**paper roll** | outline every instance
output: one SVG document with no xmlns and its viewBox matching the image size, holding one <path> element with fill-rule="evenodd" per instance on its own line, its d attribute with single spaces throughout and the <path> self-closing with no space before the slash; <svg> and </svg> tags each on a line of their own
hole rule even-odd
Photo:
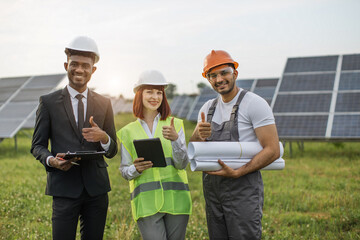
<svg viewBox="0 0 360 240">
<path fill-rule="evenodd" d="M 217 162 L 217 159 L 199 160 L 195 159 L 191 159 L 190 162 L 190 167 L 192 171 L 216 171 L 221 169 L 221 165 Z M 235 169 L 239 168 L 251 160 L 252 159 L 231 159 L 227 160 L 223 160 L 223 162 L 233 169 Z M 280 158 L 279 158 L 267 166 L 261 169 L 262 170 L 281 170 L 285 167 L 285 163 L 284 159 Z"/>
<path fill-rule="evenodd" d="M 239 159 L 243 158 L 247 159 L 251 159 L 263 149 L 259 142 L 214 142 L 190 142 L 188 146 L 188 153 L 189 159 L 205 159 L 209 158 L 222 159 Z M 280 158 L 283 156 L 284 150 L 281 142 L 279 142 L 280 152 Z"/>
</svg>

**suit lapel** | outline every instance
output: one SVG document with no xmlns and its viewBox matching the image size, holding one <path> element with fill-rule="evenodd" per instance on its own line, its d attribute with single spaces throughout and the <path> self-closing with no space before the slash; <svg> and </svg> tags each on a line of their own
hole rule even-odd
<svg viewBox="0 0 360 240">
<path fill-rule="evenodd" d="M 79 131 L 76 124 L 71 101 L 69 92 L 67 91 L 67 87 L 65 87 L 62 91 L 63 101 L 66 113 L 69 120 L 74 131 L 80 140 L 81 138 L 82 140 L 82 135 L 80 135 Z"/>
</svg>

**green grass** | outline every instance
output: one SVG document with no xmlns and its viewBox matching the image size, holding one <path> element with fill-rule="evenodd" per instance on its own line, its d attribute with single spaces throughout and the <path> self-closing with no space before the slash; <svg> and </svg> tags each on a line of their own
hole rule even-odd
<svg viewBox="0 0 360 240">
<path fill-rule="evenodd" d="M 291 158 L 288 153 L 289 145 L 285 149 L 286 168 L 281 171 L 262 171 L 265 190 L 264 212 L 263 219 L 263 239 L 360 239 L 360 143 L 345 143 L 341 144 L 306 142 L 304 153 L 294 146 Z M 46 174 L 43 166 L 37 162 L 29 152 L 31 141 L 31 131 L 22 131 L 17 135 L 18 148 L 15 152 L 14 139 L 7 139 L 0 143 L 0 239 L 51 239 L 51 197 L 45 195 Z M 130 204 L 127 181 L 122 178 L 118 169 L 120 165 L 120 154 L 108 161 L 109 165 L 108 169 L 112 186 L 112 190 L 109 194 L 110 201 L 104 239 L 140 239 L 140 234 L 131 216 Z M 208 239 L 202 190 L 201 172 L 192 172 L 188 169 L 188 175 L 193 203 L 193 213 L 190 218 L 186 235 L 186 239 Z M 115 117 L 117 130 L 134 119 L 132 114 L 125 114 Z M 195 126 L 193 122 L 184 121 L 187 142 Z M 78 232 L 77 240 L 81 238 Z"/>
</svg>

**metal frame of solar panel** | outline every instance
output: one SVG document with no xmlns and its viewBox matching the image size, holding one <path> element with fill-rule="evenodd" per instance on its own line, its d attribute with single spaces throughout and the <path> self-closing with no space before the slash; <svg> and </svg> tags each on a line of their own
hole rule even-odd
<svg viewBox="0 0 360 240">
<path fill-rule="evenodd" d="M 280 139 L 284 140 L 331 141 L 360 141 L 360 54 L 350 54 L 348 55 L 316 56 L 310 57 L 288 58 L 284 71 L 277 88 L 271 105 L 273 109 L 274 114 Z"/>
<path fill-rule="evenodd" d="M 35 117 L 34 117 L 40 96 L 48 93 L 55 89 L 57 85 L 62 81 L 66 74 L 55 74 L 53 75 L 31 76 L 22 77 L 0 78 L 0 139 L 9 138 L 14 137 L 19 130 L 31 120 L 35 121 Z"/>
</svg>

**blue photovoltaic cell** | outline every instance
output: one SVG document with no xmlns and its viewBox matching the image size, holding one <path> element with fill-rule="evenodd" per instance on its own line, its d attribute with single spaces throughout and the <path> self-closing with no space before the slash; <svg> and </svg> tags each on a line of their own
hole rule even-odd
<svg viewBox="0 0 360 240">
<path fill-rule="evenodd" d="M 294 94 L 278 95 L 273 109 L 273 113 L 300 112 L 329 112 L 330 105 L 332 94 L 322 94 Z"/>
<path fill-rule="evenodd" d="M 13 78 L 0 78 L 0 89 L 5 88 L 16 88 L 16 89 L 23 85 L 29 78 L 30 77 L 15 77 Z"/>
<path fill-rule="evenodd" d="M 315 57 L 293 58 L 288 58 L 285 69 L 284 73 L 304 72 L 325 71 L 336 71 L 338 56 L 326 56 L 322 57 Z"/>
<path fill-rule="evenodd" d="M 338 112 L 360 112 L 360 93 L 338 93 L 335 111 Z"/>
<path fill-rule="evenodd" d="M 309 138 L 324 138 L 326 131 L 328 116 L 323 116 L 275 116 L 275 120 L 280 139 L 283 139 L 288 137 Z"/>
<path fill-rule="evenodd" d="M 236 80 L 236 86 L 237 86 L 246 90 L 250 90 L 254 81 L 255 80 Z"/>
<path fill-rule="evenodd" d="M 178 104 L 178 100 L 180 99 L 180 96 L 175 96 L 172 100 L 170 104 L 170 108 L 173 109 L 174 109 L 177 104 Z"/>
<path fill-rule="evenodd" d="M 254 90 L 254 93 L 260 96 L 265 99 L 272 99 L 274 94 L 275 88 L 276 87 L 263 87 L 259 88 L 255 88 Z"/>
<path fill-rule="evenodd" d="M 259 87 L 276 87 L 279 79 L 275 78 L 273 79 L 258 79 L 256 85 L 255 89 Z"/>
<path fill-rule="evenodd" d="M 33 101 L 38 101 L 39 97 L 48 93 L 52 90 L 51 88 L 39 89 L 29 89 L 23 88 L 12 100 L 12 102 L 16 102 Z"/>
<path fill-rule="evenodd" d="M 360 115 L 335 115 L 334 118 L 331 137 L 343 137 L 347 138 L 352 137 L 357 137 L 357 139 L 360 135 Z"/>
<path fill-rule="evenodd" d="M 176 105 L 174 105 L 173 109 L 171 109 L 173 115 L 177 116 L 179 111 L 181 108 L 187 96 L 186 95 L 182 95 L 181 97 L 180 95 L 177 101 Z"/>
<path fill-rule="evenodd" d="M 184 102 L 184 103 L 179 111 L 177 116 L 180 118 L 185 118 L 187 115 L 190 109 L 192 104 L 193 104 L 194 98 L 195 97 L 187 96 Z"/>
<path fill-rule="evenodd" d="M 196 98 L 198 99 L 195 99 L 193 109 L 192 111 L 188 113 L 187 119 L 191 121 L 197 121 L 198 117 L 198 114 L 202 106 L 209 100 L 217 97 L 217 95 L 214 91 L 212 94 L 201 95 Z"/>
<path fill-rule="evenodd" d="M 342 62 L 342 66 L 341 70 L 360 70 L 360 54 L 354 54 L 350 55 L 344 55 L 343 58 Z"/>
<path fill-rule="evenodd" d="M 360 88 L 360 72 L 347 72 L 345 73 L 341 73 L 339 85 L 339 90 L 359 90 Z"/>
<path fill-rule="evenodd" d="M 332 73 L 328 74 L 317 74 L 295 75 L 285 75 L 283 78 L 282 83 L 281 81 L 280 91 L 306 91 L 329 90 L 333 90 L 334 83 L 335 77 L 335 73 Z"/>
<path fill-rule="evenodd" d="M 51 89 L 59 83 L 65 76 L 65 74 L 57 74 L 55 75 L 49 75 L 37 76 L 33 77 L 30 81 L 25 87 L 27 89 L 32 88 L 30 89 L 37 88 L 49 88 Z"/>
</svg>

